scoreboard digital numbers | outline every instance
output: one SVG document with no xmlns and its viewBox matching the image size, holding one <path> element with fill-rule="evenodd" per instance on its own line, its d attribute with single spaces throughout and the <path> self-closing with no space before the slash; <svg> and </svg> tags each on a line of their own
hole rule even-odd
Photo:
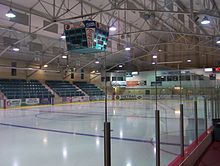
<svg viewBox="0 0 220 166">
<path fill-rule="evenodd" d="M 213 72 L 218 73 L 220 72 L 220 67 L 214 67 L 213 70 Z"/>
<path fill-rule="evenodd" d="M 108 26 L 105 25 L 92 20 L 87 20 L 81 22 L 65 24 L 64 26 L 64 30 L 66 37 L 67 50 L 71 52 L 82 53 L 94 53 L 106 51 L 107 47 L 108 40 L 109 34 L 109 30 Z"/>
</svg>

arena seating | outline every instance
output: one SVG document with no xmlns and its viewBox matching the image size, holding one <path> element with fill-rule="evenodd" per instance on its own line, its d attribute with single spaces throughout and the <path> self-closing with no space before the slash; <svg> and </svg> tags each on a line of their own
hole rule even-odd
<svg viewBox="0 0 220 166">
<path fill-rule="evenodd" d="M 85 82 L 76 82 L 72 83 L 74 84 L 84 91 L 87 95 L 92 96 L 102 96 L 106 94 L 99 88 L 93 84 L 92 84 Z"/>
<path fill-rule="evenodd" d="M 31 80 L 27 81 L 23 79 L 0 79 L 0 89 L 3 94 L 9 99 L 13 99 L 32 98 L 49 98 L 53 96 L 39 81 L 35 80 Z"/>
<path fill-rule="evenodd" d="M 85 96 L 83 92 L 79 91 L 78 90 L 75 86 L 71 84 L 67 81 L 50 80 L 49 80 L 47 80 L 46 83 L 49 87 L 55 91 L 60 97 L 64 97 L 79 96 Z"/>
</svg>

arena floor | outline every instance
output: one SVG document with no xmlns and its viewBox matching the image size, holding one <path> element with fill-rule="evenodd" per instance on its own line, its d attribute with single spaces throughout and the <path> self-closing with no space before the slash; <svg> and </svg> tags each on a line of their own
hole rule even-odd
<svg viewBox="0 0 220 166">
<path fill-rule="evenodd" d="M 4 110 L 0 110 L 0 134 L 1 138 L 0 145 L 1 149 L 0 154 L 0 165 L 5 166 L 84 166 L 97 166 L 103 166 L 103 133 L 104 111 L 104 102 L 87 103 L 63 105 L 50 106 L 28 107 Z M 155 165 L 155 115 L 154 117 L 155 103 L 154 99 L 144 101 L 122 101 L 108 102 L 108 110 L 109 116 L 108 118 L 111 123 L 112 135 L 112 166 L 150 166 Z M 161 165 L 167 165 L 180 153 L 179 136 L 179 100 L 160 100 L 158 104 L 161 116 Z M 194 124 L 193 101 L 184 101 L 185 117 L 185 146 L 189 145 L 194 139 Z M 201 134 L 204 130 L 204 124 L 203 103 L 201 99 L 198 105 L 199 111 L 199 128 Z"/>
</svg>

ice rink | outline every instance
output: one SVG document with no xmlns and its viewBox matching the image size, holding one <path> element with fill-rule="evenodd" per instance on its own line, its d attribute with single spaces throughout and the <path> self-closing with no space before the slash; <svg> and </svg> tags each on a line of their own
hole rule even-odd
<svg viewBox="0 0 220 166">
<path fill-rule="evenodd" d="M 81 103 L 65 105 L 48 106 L 28 107 L 4 110 L 0 110 L 0 135 L 1 139 L 0 144 L 1 149 L 0 154 L 0 165 L 3 166 L 86 166 L 98 166 L 103 166 L 103 133 L 104 111 L 104 102 L 93 102 L 89 103 Z M 155 166 L 155 100 L 143 100 L 141 101 L 114 101 L 108 102 L 108 119 L 111 123 L 112 149 L 112 166 Z M 179 134 L 179 100 L 158 100 L 158 106 L 161 117 L 160 121 L 161 125 L 161 165 L 167 165 L 180 153 Z M 194 108 L 192 100 L 184 100 L 185 146 L 189 145 L 194 139 Z M 204 132 L 204 120 L 203 100 L 198 100 L 199 124 L 200 133 Z M 210 115 L 210 107 L 208 111 Z"/>
</svg>

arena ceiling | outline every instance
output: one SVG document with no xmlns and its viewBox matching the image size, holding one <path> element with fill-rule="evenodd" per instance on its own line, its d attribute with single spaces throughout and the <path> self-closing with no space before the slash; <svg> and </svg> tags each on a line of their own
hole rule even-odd
<svg viewBox="0 0 220 166">
<path fill-rule="evenodd" d="M 198 68 L 216 66 L 220 66 L 220 47 L 216 42 L 220 37 L 220 26 L 219 22 L 220 14 L 220 1 L 216 0 L 27 0 L 0 0 L 0 59 L 7 59 L 21 61 L 25 62 L 27 68 L 32 67 L 42 68 L 46 63 L 49 69 L 61 70 L 72 68 L 78 70 L 84 68 L 90 71 L 103 69 L 103 57 L 107 56 L 107 67 L 109 70 L 116 69 L 119 64 L 124 64 L 124 70 L 149 70 L 154 68 L 152 55 L 157 55 L 157 61 L 162 67 L 169 68 L 176 68 L 178 63 L 181 68 Z M 67 52 L 65 41 L 59 38 L 63 34 L 64 24 L 68 22 L 77 22 L 88 19 L 92 19 L 110 26 L 114 26 L 118 29 L 110 34 L 109 46 L 107 53 L 87 54 L 75 54 Z M 5 15 L 10 8 L 16 13 L 17 17 L 10 20 Z M 210 21 L 210 25 L 202 25 L 201 22 L 205 15 Z M 15 53 L 12 49 L 15 46 L 20 47 L 20 51 Z M 125 46 L 130 46 L 132 51 L 124 51 Z M 68 55 L 68 59 L 62 59 L 63 54 Z M 93 63 L 98 60 L 102 63 L 97 64 Z"/>
</svg>

